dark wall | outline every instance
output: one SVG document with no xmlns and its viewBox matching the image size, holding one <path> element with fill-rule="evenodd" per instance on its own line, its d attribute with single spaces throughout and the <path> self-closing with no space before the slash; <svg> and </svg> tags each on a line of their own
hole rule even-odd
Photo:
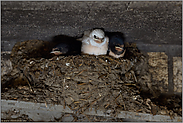
<svg viewBox="0 0 183 123">
<path fill-rule="evenodd" d="M 126 41 L 131 42 L 135 42 L 142 47 L 147 46 L 147 50 L 149 45 L 153 44 L 153 46 L 161 45 L 169 48 L 173 46 L 181 48 L 182 42 L 182 1 L 176 2 L 134 2 L 136 1 L 130 2 L 125 1 L 113 2 L 108 1 L 104 2 L 70 2 L 72 1 L 65 2 L 61 1 L 55 2 L 17 2 L 1 1 L 1 47 L 2 51 L 11 50 L 16 41 L 24 41 L 30 39 L 52 40 L 50 38 L 56 35 L 63 34 L 71 36 L 80 36 L 84 30 L 90 29 L 96 27 L 101 27 L 108 31 L 119 31 L 124 33 L 126 37 Z"/>
</svg>

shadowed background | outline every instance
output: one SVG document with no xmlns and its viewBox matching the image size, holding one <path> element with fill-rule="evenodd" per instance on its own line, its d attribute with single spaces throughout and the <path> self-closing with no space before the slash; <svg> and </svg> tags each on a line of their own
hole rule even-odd
<svg viewBox="0 0 183 123">
<path fill-rule="evenodd" d="M 107 31 L 119 31 L 124 33 L 127 42 L 136 42 L 140 49 L 145 50 L 149 50 L 154 51 L 162 50 L 173 49 L 174 54 L 179 53 L 181 56 L 182 34 L 182 1 L 176 2 L 134 2 L 121 1 L 113 2 L 108 1 L 98 2 L 93 1 L 91 2 L 77 2 L 69 1 L 65 2 L 61 1 L 55 2 L 20 2 L 16 1 L 12 2 L 8 1 L 2 1 L 1 4 L 1 47 L 2 51 L 10 51 L 15 43 L 18 41 L 22 41 L 34 39 L 39 39 L 49 41 L 52 37 L 60 34 L 64 34 L 70 36 L 81 36 L 84 31 L 85 30 L 97 27 L 103 28 Z"/>
</svg>

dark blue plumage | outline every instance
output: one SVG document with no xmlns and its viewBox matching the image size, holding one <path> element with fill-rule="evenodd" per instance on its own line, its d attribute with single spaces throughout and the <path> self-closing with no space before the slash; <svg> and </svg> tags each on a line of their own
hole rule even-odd
<svg viewBox="0 0 183 123">
<path fill-rule="evenodd" d="M 52 42 L 55 44 L 50 53 L 54 54 L 55 55 L 74 55 L 81 54 L 81 46 L 82 42 L 77 40 L 76 39 L 76 38 L 63 35 L 58 35 L 60 36 L 56 36 L 54 37 Z"/>
<path fill-rule="evenodd" d="M 125 53 L 126 49 L 125 48 L 124 41 L 125 39 L 122 33 L 118 32 L 106 32 L 106 34 L 109 38 L 108 53 L 109 55 L 114 57 L 116 58 L 123 57 Z"/>
</svg>

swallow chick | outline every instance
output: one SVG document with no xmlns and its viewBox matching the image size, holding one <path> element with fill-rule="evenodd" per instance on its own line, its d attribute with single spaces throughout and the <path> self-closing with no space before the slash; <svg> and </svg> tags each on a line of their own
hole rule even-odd
<svg viewBox="0 0 183 123">
<path fill-rule="evenodd" d="M 82 44 L 81 42 L 76 40 L 76 38 L 63 35 L 58 35 L 60 36 L 56 36 L 52 39 L 54 40 L 52 41 L 54 45 L 51 52 L 50 53 L 58 56 L 59 55 L 76 55 L 81 53 L 81 44 Z"/>
<path fill-rule="evenodd" d="M 118 58 L 123 57 L 126 51 L 124 43 L 124 38 L 122 33 L 121 33 L 115 32 L 117 33 L 107 33 L 107 35 L 109 38 L 109 46 L 108 53 L 109 55 L 115 57 L 113 58 Z"/>
<path fill-rule="evenodd" d="M 95 29 L 91 30 L 85 31 L 83 37 L 80 39 L 78 39 L 82 41 L 81 51 L 83 54 L 98 55 L 105 55 L 107 54 L 108 46 L 109 38 L 105 36 L 105 34 L 103 30 L 99 29 Z"/>
</svg>

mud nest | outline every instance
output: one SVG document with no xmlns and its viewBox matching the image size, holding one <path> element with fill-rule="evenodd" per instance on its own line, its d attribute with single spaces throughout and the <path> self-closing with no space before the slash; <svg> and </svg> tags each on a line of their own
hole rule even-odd
<svg viewBox="0 0 183 123">
<path fill-rule="evenodd" d="M 171 98 L 177 106 L 170 109 L 168 108 L 169 102 L 166 101 L 167 105 L 159 105 L 155 102 L 160 96 L 149 93 L 149 97 L 141 95 L 144 90 L 152 90 L 140 82 L 141 76 L 143 74 L 147 74 L 147 58 L 137 48 L 135 44 L 131 43 L 126 43 L 125 45 L 127 50 L 125 56 L 122 58 L 116 59 L 110 56 L 79 55 L 61 56 L 51 56 L 49 53 L 51 49 L 49 42 L 46 42 L 38 40 L 30 40 L 21 43 L 17 43 L 12 50 L 11 57 L 13 68 L 11 72 L 2 76 L 2 91 L 1 98 L 4 99 L 18 100 L 32 102 L 36 102 L 50 104 L 60 104 L 66 106 L 66 105 L 77 114 L 84 114 L 85 111 L 92 108 L 99 109 L 113 116 L 117 115 L 121 111 L 129 111 L 156 114 L 171 115 L 176 116 L 181 114 L 182 107 L 180 106 L 182 102 L 174 96 Z"/>
</svg>

